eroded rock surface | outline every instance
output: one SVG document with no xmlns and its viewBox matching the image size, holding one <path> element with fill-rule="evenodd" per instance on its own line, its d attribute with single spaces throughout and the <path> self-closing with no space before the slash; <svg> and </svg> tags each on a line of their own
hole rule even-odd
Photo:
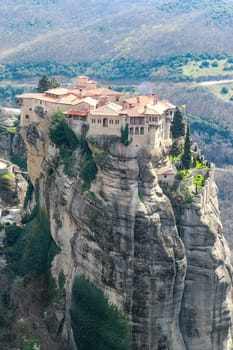
<svg viewBox="0 0 233 350">
<path fill-rule="evenodd" d="M 145 148 L 136 153 L 130 146 L 124 147 L 117 139 L 93 137 L 88 141 L 98 168 L 97 176 L 88 191 L 83 191 L 83 181 L 78 177 L 81 157 L 79 150 L 75 152 L 76 160 L 74 165 L 77 175 L 70 178 L 64 174 L 62 164 L 59 160 L 59 150 L 52 147 L 36 148 L 33 142 L 26 142 L 29 154 L 29 172 L 32 171 L 33 179 L 39 178 L 41 203 L 45 204 L 49 210 L 52 235 L 62 252 L 54 258 L 53 273 L 57 277 L 60 271 L 64 272 L 66 279 L 66 312 L 63 333 L 72 348 L 76 348 L 72 338 L 69 318 L 70 296 L 73 279 L 78 274 L 84 274 L 105 292 L 110 302 L 122 310 L 132 325 L 133 343 L 133 350 L 184 349 L 191 350 L 223 350 L 232 348 L 232 273 L 231 256 L 222 233 L 217 204 L 215 183 L 212 178 L 209 184 L 211 200 L 203 207 L 197 200 L 193 203 L 183 203 L 178 210 L 173 210 L 177 203 L 174 195 L 171 202 L 159 186 L 157 176 L 157 169 L 168 162 L 165 150 Z M 44 158 L 35 163 L 36 152 Z M 42 169 L 32 169 L 42 164 Z"/>
</svg>

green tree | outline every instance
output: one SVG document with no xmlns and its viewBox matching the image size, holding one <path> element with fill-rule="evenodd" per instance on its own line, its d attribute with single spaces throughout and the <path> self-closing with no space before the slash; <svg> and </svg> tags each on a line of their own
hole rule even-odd
<svg viewBox="0 0 233 350">
<path fill-rule="evenodd" d="M 172 138 L 176 138 L 174 139 L 181 137 L 185 135 L 185 125 L 184 123 L 182 114 L 178 108 L 176 108 L 174 115 L 173 121 L 172 123 L 171 130 Z"/>
<path fill-rule="evenodd" d="M 69 148 L 73 150 L 77 147 L 78 143 L 78 139 L 73 131 L 69 126 L 63 115 L 63 113 L 59 110 L 57 110 L 54 115 L 53 119 L 51 122 L 49 129 L 49 137 L 52 142 L 58 146 L 64 146 Z"/>
<path fill-rule="evenodd" d="M 125 145 L 126 146 L 128 146 L 130 142 L 128 138 L 129 136 L 129 131 L 128 124 L 126 124 L 125 127 L 121 127 L 121 137 L 120 139 L 121 143 Z"/>
<path fill-rule="evenodd" d="M 175 139 L 172 144 L 170 151 L 170 155 L 174 157 L 177 157 L 182 151 L 182 146 L 181 142 L 178 141 L 180 140 Z"/>
<path fill-rule="evenodd" d="M 40 80 L 39 79 L 37 90 L 38 92 L 42 93 L 52 88 L 55 88 L 60 86 L 60 85 L 56 78 L 53 77 L 51 78 L 48 77 L 47 74 L 44 74 Z"/>
<path fill-rule="evenodd" d="M 182 164 L 185 169 L 189 169 L 191 165 L 191 142 L 190 137 L 189 126 L 188 124 L 185 139 L 184 149 L 184 153 L 182 157 Z"/>
</svg>

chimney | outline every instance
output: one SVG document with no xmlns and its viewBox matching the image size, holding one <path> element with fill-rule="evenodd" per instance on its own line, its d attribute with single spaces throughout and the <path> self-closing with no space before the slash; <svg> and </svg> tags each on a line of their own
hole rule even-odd
<svg viewBox="0 0 233 350">
<path fill-rule="evenodd" d="M 140 97 L 138 95 L 137 100 L 137 104 L 140 104 Z"/>
<path fill-rule="evenodd" d="M 158 104 L 159 99 L 158 96 L 154 96 L 153 101 L 153 102 L 154 105 Z"/>
</svg>

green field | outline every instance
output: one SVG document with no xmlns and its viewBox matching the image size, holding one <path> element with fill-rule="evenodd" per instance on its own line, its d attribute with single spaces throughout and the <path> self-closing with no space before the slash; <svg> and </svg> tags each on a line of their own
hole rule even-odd
<svg viewBox="0 0 233 350">
<path fill-rule="evenodd" d="M 221 99 L 225 101 L 225 102 L 229 102 L 233 103 L 233 83 L 223 83 L 225 84 L 221 84 L 211 85 L 207 87 L 209 91 L 215 95 L 216 97 Z"/>
<path fill-rule="evenodd" d="M 205 60 L 197 60 L 199 61 L 190 60 L 187 64 L 182 67 L 183 73 L 184 76 L 193 77 L 194 79 L 197 78 L 206 76 L 209 77 L 218 76 L 222 77 L 226 76 L 233 75 L 233 64 L 229 63 L 227 59 L 222 59 L 218 60 L 214 59 L 212 60 L 209 59 Z"/>
</svg>

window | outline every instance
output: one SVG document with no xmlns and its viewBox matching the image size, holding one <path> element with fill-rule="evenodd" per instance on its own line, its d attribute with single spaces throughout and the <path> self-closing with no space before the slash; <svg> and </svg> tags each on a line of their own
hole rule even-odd
<svg viewBox="0 0 233 350">
<path fill-rule="evenodd" d="M 29 108 L 29 111 L 32 111 L 32 108 Z"/>
<path fill-rule="evenodd" d="M 130 135 L 133 135 L 133 128 L 131 126 L 130 131 Z"/>
<path fill-rule="evenodd" d="M 139 133 L 139 128 L 137 126 L 135 129 L 135 135 L 138 135 Z"/>
<path fill-rule="evenodd" d="M 119 124 L 119 120 L 115 120 L 115 124 Z"/>
<path fill-rule="evenodd" d="M 29 115 L 27 113 L 25 116 L 25 119 L 29 119 Z"/>
<path fill-rule="evenodd" d="M 96 120 L 94 119 L 92 119 L 92 124 L 95 124 L 96 122 Z"/>
<path fill-rule="evenodd" d="M 144 133 L 144 127 L 141 127 L 140 130 L 140 134 L 143 135 Z"/>
</svg>

